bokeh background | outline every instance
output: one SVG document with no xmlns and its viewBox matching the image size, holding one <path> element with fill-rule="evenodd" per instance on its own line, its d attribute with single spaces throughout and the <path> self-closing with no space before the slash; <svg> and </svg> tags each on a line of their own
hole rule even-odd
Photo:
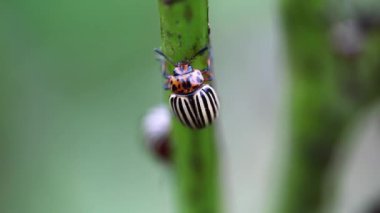
<svg viewBox="0 0 380 213">
<path fill-rule="evenodd" d="M 159 162 L 145 149 L 141 126 L 141 120 L 148 109 L 163 102 L 162 81 L 159 65 L 154 59 L 153 48 L 160 46 L 159 19 L 157 1 L 119 0 L 100 1 L 44 0 L 2 0 L 0 4 L 0 213 L 77 213 L 88 212 L 175 213 L 176 203 L 171 168 Z M 214 54 L 216 85 L 222 104 L 219 126 L 221 134 L 219 143 L 224 207 L 226 212 L 241 213 L 270 211 L 279 186 L 281 172 L 287 156 L 289 85 L 288 66 L 278 1 L 241 0 L 237 1 L 209 0 L 211 37 Z M 331 167 L 331 176 L 334 180 L 337 196 L 325 205 L 326 212 L 362 212 L 380 196 L 379 110 L 376 106 L 364 111 L 352 124 L 343 139 L 350 142 L 340 149 L 341 156 Z"/>
</svg>

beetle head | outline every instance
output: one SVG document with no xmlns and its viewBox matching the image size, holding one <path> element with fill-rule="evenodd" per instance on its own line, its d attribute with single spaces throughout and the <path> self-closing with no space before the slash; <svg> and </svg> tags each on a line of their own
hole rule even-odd
<svg viewBox="0 0 380 213">
<path fill-rule="evenodd" d="M 193 70 L 189 62 L 178 62 L 176 66 L 173 71 L 174 75 L 175 76 L 182 75 L 193 71 Z"/>
</svg>

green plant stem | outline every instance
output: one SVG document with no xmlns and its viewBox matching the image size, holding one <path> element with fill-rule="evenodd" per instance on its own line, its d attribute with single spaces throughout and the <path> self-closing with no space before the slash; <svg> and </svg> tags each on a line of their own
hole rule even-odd
<svg viewBox="0 0 380 213">
<path fill-rule="evenodd" d="M 192 130 L 184 126 L 175 118 L 173 118 L 172 140 L 174 144 L 173 146 L 176 181 L 178 188 L 179 212 L 184 213 L 219 213 L 218 167 L 216 144 L 216 139 L 213 126 L 200 130 Z M 159 6 L 161 30 L 161 48 L 164 53 L 176 62 L 189 59 L 198 51 L 209 44 L 208 13 L 208 4 L 207 0 L 158 0 Z M 195 59 L 192 63 L 193 67 L 203 69 L 207 67 L 208 54 L 205 53 Z M 167 63 L 169 70 L 173 70 L 174 67 L 169 63 Z M 165 98 L 166 103 L 168 100 L 169 93 Z"/>
<path fill-rule="evenodd" d="M 369 47 L 354 59 L 349 59 L 337 56 L 332 49 L 331 36 L 332 23 L 328 23 L 326 16 L 327 12 L 325 7 L 328 1 L 322 0 L 307 1 L 301 0 L 283 0 L 282 8 L 289 58 L 291 66 L 291 128 L 290 157 L 283 184 L 279 205 L 275 212 L 292 213 L 319 212 L 323 200 L 322 193 L 325 176 L 335 151 L 339 144 L 342 133 L 348 124 L 358 111 L 379 97 L 380 92 L 379 88 L 380 80 L 378 72 L 379 62 L 373 59 L 380 56 L 379 40 L 368 38 L 365 45 Z M 363 74 L 373 77 L 363 79 Z"/>
</svg>

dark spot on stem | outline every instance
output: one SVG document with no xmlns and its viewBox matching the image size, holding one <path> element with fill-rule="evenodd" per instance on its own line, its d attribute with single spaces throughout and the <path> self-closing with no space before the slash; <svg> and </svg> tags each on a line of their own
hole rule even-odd
<svg viewBox="0 0 380 213">
<path fill-rule="evenodd" d="M 166 31 L 166 36 L 169 38 L 171 38 L 173 35 L 174 34 L 169 31 Z"/>
<path fill-rule="evenodd" d="M 189 22 L 191 21 L 193 17 L 193 13 L 191 8 L 188 4 L 185 8 L 184 15 L 185 19 Z"/>
<path fill-rule="evenodd" d="M 173 5 L 171 4 L 177 3 L 183 0 L 162 0 L 163 3 L 167 5 Z"/>
</svg>

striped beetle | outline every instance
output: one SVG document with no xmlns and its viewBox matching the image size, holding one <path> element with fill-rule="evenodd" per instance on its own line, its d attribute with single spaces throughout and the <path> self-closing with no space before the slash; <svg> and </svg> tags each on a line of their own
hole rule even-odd
<svg viewBox="0 0 380 213">
<path fill-rule="evenodd" d="M 219 115 L 219 101 L 215 90 L 209 85 L 204 82 L 213 80 L 209 69 L 211 61 L 208 59 L 208 68 L 203 70 L 193 69 L 191 65 L 192 60 L 197 56 L 202 54 L 209 49 L 207 46 L 196 53 L 190 60 L 186 60 L 175 63 L 161 51 L 158 49 L 153 50 L 174 66 L 173 75 L 169 75 L 167 72 L 167 67 L 165 61 L 162 61 L 162 73 L 166 81 L 164 85 L 164 89 L 173 91 L 168 101 L 174 114 L 184 125 L 193 129 L 201 129 L 212 123 Z"/>
</svg>

